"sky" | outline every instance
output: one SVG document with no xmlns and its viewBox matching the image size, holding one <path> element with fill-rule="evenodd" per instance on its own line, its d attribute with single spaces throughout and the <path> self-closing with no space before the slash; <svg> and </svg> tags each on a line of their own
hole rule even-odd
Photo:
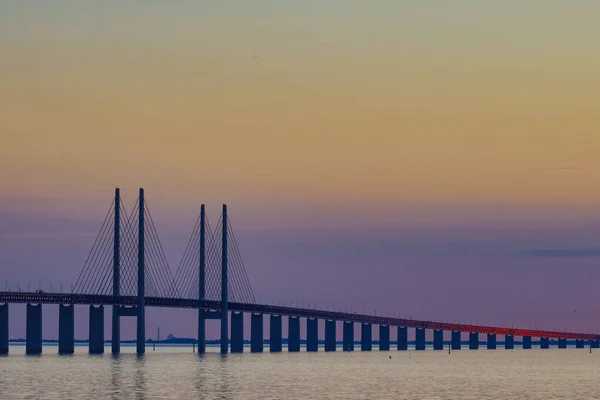
<svg viewBox="0 0 600 400">
<path fill-rule="evenodd" d="M 68 288 L 79 273 L 118 185 L 129 208 L 143 186 L 172 269 L 176 268 L 202 202 L 216 222 L 221 203 L 227 203 L 256 297 L 269 302 L 315 302 L 327 307 L 362 309 L 404 316 L 600 333 L 600 306 L 594 278 L 600 255 L 600 161 L 600 49 L 599 2 L 588 0 L 424 1 L 170 1 L 4 1 L 0 6 L 0 283 L 6 286 L 36 282 Z M 194 323 L 188 312 L 151 310 L 147 326 L 166 325 L 178 336 L 194 336 Z M 11 312 L 11 337 L 24 336 L 23 311 Z M 55 310 L 47 306 L 48 336 L 56 335 Z M 87 335 L 86 310 L 79 310 L 78 338 Z M 125 323 L 125 336 L 136 328 Z"/>
</svg>

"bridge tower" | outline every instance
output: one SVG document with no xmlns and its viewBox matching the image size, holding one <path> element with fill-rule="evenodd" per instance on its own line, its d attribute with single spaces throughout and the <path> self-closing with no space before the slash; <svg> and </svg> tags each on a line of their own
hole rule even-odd
<svg viewBox="0 0 600 400">
<path fill-rule="evenodd" d="M 227 207 L 224 203 L 222 214 L 222 235 L 221 280 L 221 328 L 220 349 L 222 354 L 228 353 L 228 344 L 229 340 L 228 335 L 228 226 Z"/>
<path fill-rule="evenodd" d="M 120 207 L 121 203 L 120 194 L 120 189 L 116 187 L 115 194 L 114 219 L 113 250 L 113 288 L 112 292 L 113 296 L 119 296 L 120 290 L 120 220 L 121 216 Z M 113 305 L 112 310 L 112 335 L 111 339 L 112 353 L 116 354 L 120 353 L 120 326 L 119 305 Z"/>
<path fill-rule="evenodd" d="M 137 354 L 145 354 L 145 247 L 145 234 L 144 230 L 145 226 L 144 215 L 144 189 L 140 187 L 139 194 L 138 245 L 138 267 L 137 282 L 138 286 L 137 295 L 137 326 L 136 349 Z"/>
<path fill-rule="evenodd" d="M 200 301 L 205 300 L 206 290 L 206 222 L 205 205 L 201 204 L 200 223 L 200 234 L 199 257 L 199 290 L 198 297 Z M 201 306 L 198 310 L 198 353 L 201 354 L 205 353 L 206 346 L 205 311 Z"/>
</svg>

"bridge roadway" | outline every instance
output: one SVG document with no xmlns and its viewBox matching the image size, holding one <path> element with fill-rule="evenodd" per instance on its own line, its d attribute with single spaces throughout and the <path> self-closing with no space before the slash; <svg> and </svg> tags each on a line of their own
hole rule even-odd
<svg viewBox="0 0 600 400">
<path fill-rule="evenodd" d="M 300 317 L 373 324 L 461 332 L 538 337 L 558 339 L 587 340 L 600 340 L 600 334 L 593 334 L 524 329 L 518 329 L 479 325 L 469 325 L 397 318 L 391 317 L 293 307 L 229 302 L 227 307 L 232 311 Z M 61 304 L 90 305 L 109 305 L 136 306 L 138 301 L 137 296 L 123 296 L 72 294 L 9 292 L 0 292 L 0 303 Z M 217 311 L 221 311 L 221 301 L 151 297 L 145 297 L 145 305 L 149 307 L 156 307 L 202 309 Z"/>
</svg>

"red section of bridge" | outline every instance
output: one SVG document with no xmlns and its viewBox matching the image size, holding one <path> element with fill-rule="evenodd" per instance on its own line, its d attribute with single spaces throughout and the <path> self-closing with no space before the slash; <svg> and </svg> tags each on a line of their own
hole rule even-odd
<svg viewBox="0 0 600 400">
<path fill-rule="evenodd" d="M 587 340 L 600 340 L 600 334 L 594 334 L 524 329 L 517 329 L 480 325 L 469 325 L 388 317 L 362 314 L 313 309 L 257 304 L 229 302 L 229 310 L 236 311 L 321 319 L 406 327 L 489 334 L 540 337 L 558 339 Z M 0 303 L 22 303 L 41 304 L 114 305 L 137 306 L 137 296 L 121 296 L 47 293 L 0 292 Z M 218 301 L 153 297 L 145 297 L 145 302 L 148 307 L 184 308 L 213 310 L 220 311 L 222 303 Z"/>
</svg>

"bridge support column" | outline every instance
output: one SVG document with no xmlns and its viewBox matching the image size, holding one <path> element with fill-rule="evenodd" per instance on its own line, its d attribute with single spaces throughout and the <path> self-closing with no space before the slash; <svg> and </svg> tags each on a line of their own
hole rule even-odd
<svg viewBox="0 0 600 400">
<path fill-rule="evenodd" d="M 139 208 L 138 213 L 138 249 L 137 294 L 138 294 L 137 311 L 136 353 L 140 355 L 145 353 L 145 212 L 144 189 L 140 188 L 139 193 L 139 200 L 138 204 Z"/>
<path fill-rule="evenodd" d="M 576 340 L 576 347 L 577 349 L 581 349 L 584 348 L 584 341 L 582 340 Z"/>
<path fill-rule="evenodd" d="M 459 331 L 452 331 L 451 338 L 451 349 L 454 350 L 460 350 L 461 348 L 461 332 Z"/>
<path fill-rule="evenodd" d="M 318 319 L 307 318 L 307 345 L 306 343 L 307 352 L 318 352 Z"/>
<path fill-rule="evenodd" d="M 473 350 L 477 350 L 479 347 L 479 337 L 478 333 L 474 332 L 470 332 L 469 335 L 469 349 Z"/>
<path fill-rule="evenodd" d="M 425 329 L 423 328 L 416 328 L 415 331 L 415 350 L 421 351 L 425 350 Z"/>
<path fill-rule="evenodd" d="M 542 338 L 544 337 L 540 338 L 540 348 L 543 349 L 548 349 L 549 347 L 549 338 Z"/>
<path fill-rule="evenodd" d="M 27 304 L 26 321 L 26 354 L 36 355 L 42 353 L 42 304 L 35 305 Z"/>
<path fill-rule="evenodd" d="M 600 341 L 598 340 L 592 340 L 590 346 L 591 348 L 596 349 L 600 347 Z"/>
<path fill-rule="evenodd" d="M 404 327 L 398 326 L 397 331 L 397 350 L 402 351 L 404 351 L 408 350 L 408 331 L 407 327 Z"/>
<path fill-rule="evenodd" d="M 97 308 L 93 305 L 90 305 L 89 312 L 89 354 L 104 354 L 104 306 L 100 304 Z"/>
<path fill-rule="evenodd" d="M 290 316 L 288 319 L 288 352 L 300 352 L 300 317 L 294 317 Z"/>
<path fill-rule="evenodd" d="M 244 345 L 243 340 L 243 312 L 231 312 L 231 353 L 242 353 Z"/>
<path fill-rule="evenodd" d="M 495 350 L 497 347 L 497 339 L 496 334 L 487 334 L 487 349 L 490 350 Z"/>
<path fill-rule="evenodd" d="M 59 304 L 59 333 L 58 354 L 74 354 L 74 305 Z"/>
<path fill-rule="evenodd" d="M 561 349 L 566 349 L 567 347 L 567 340 L 563 338 L 564 339 L 558 339 L 558 348 Z"/>
<path fill-rule="evenodd" d="M 251 313 L 251 353 L 263 353 L 263 314 L 257 314 Z"/>
<path fill-rule="evenodd" d="M 8 303 L 0 305 L 0 355 L 7 355 L 9 352 L 9 317 L 8 313 L 9 309 L 8 307 Z"/>
<path fill-rule="evenodd" d="M 379 351 L 389 351 L 390 349 L 390 329 L 389 325 L 380 325 L 379 328 Z"/>
<path fill-rule="evenodd" d="M 325 352 L 335 352 L 337 347 L 336 342 L 336 320 L 325 320 Z"/>
<path fill-rule="evenodd" d="M 505 335 L 505 349 L 511 350 L 514 349 L 514 335 Z"/>
<path fill-rule="evenodd" d="M 532 340 L 531 336 L 523 336 L 522 339 L 522 343 L 523 349 L 531 349 L 532 347 Z"/>
<path fill-rule="evenodd" d="M 433 346 L 434 350 L 443 350 L 443 331 L 441 330 L 434 330 L 434 341 Z"/>
<path fill-rule="evenodd" d="M 343 326 L 343 350 L 346 351 L 354 351 L 354 323 L 351 321 L 344 321 Z"/>
<path fill-rule="evenodd" d="M 372 325 L 369 323 L 362 323 L 361 326 L 361 351 L 372 351 Z"/>
<path fill-rule="evenodd" d="M 270 326 L 269 347 L 269 351 L 273 353 L 280 352 L 282 351 L 282 315 L 270 315 Z"/>
</svg>

